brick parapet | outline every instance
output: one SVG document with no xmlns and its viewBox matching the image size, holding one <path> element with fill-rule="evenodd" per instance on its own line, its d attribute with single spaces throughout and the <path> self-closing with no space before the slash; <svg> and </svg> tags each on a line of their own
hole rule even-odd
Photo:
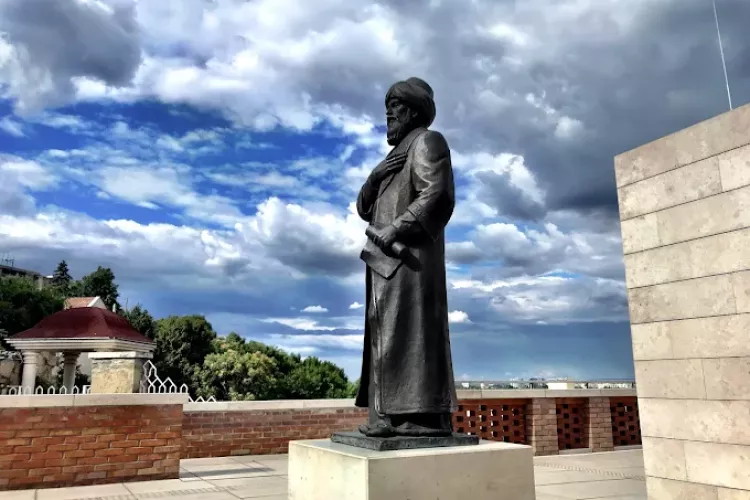
<svg viewBox="0 0 750 500">
<path fill-rule="evenodd" d="M 0 489 L 5 490 L 86 485 L 128 481 L 179 478 L 182 426 L 182 404 L 164 405 L 119 406 L 115 405 L 95 406 L 7 407 L 0 410 Z"/>
<path fill-rule="evenodd" d="M 185 413 L 183 431 L 182 458 L 198 458 L 245 455 L 280 454 L 287 453 L 289 440 L 324 439 L 329 437 L 332 432 L 351 430 L 355 429 L 367 419 L 367 409 L 353 408 L 314 408 L 310 409 L 190 412 Z"/>
<path fill-rule="evenodd" d="M 593 397 L 588 399 L 589 431 L 589 445 L 592 452 L 610 451 L 614 450 L 613 439 L 613 432 L 610 402 L 609 397 Z"/>
<path fill-rule="evenodd" d="M 532 448 L 536 456 L 549 455 L 555 455 L 559 453 L 558 446 L 558 429 L 556 413 L 556 406 L 555 399 L 547 398 L 533 398 L 526 404 L 526 430 L 527 442 Z"/>
<path fill-rule="evenodd" d="M 367 419 L 367 409 L 355 408 L 352 400 L 335 400 L 198 403 L 185 404 L 186 396 L 149 394 L 145 395 L 8 396 L 0 397 L 0 489 L 43 488 L 178 477 L 179 459 L 238 455 L 287 453 L 289 440 L 326 439 L 334 431 L 354 430 Z M 559 454 L 557 406 L 568 401 L 565 397 L 553 398 L 541 393 L 536 397 L 494 398 L 465 398 L 458 403 L 475 412 L 474 416 L 464 416 L 465 432 L 479 433 L 485 426 L 484 439 L 522 442 L 531 446 L 537 456 Z M 613 450 L 613 425 L 609 397 L 599 394 L 584 398 L 577 393 L 579 403 L 586 411 L 587 446 L 596 451 Z"/>
</svg>

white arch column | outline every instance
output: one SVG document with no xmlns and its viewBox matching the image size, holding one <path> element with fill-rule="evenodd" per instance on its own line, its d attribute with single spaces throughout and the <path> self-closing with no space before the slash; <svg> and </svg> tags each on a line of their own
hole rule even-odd
<svg viewBox="0 0 750 500">
<path fill-rule="evenodd" d="M 40 361 L 40 353 L 36 351 L 22 351 L 23 362 L 22 373 L 22 379 L 21 384 L 23 393 L 33 393 L 36 386 L 36 379 L 39 361 Z"/>
<path fill-rule="evenodd" d="M 63 386 L 68 394 L 72 392 L 75 385 L 75 378 L 78 358 L 80 353 L 72 351 L 65 351 L 63 354 L 64 365 L 63 366 Z"/>
</svg>

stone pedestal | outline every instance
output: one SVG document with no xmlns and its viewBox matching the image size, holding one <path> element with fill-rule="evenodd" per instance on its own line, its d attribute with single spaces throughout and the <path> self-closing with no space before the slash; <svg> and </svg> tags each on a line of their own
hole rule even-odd
<svg viewBox="0 0 750 500">
<path fill-rule="evenodd" d="M 502 498 L 517 500 L 535 500 L 535 492 L 532 447 L 498 442 L 481 441 L 479 445 L 390 451 L 376 451 L 334 443 L 329 440 L 290 441 L 288 481 L 289 500 L 426 500 L 449 499 L 495 500 Z"/>
<path fill-rule="evenodd" d="M 152 354 L 145 352 L 96 352 L 90 354 L 91 364 L 91 383 L 90 390 L 91 394 L 100 393 L 135 393 L 140 392 L 140 382 L 143 371 L 143 365 L 147 360 L 152 358 Z"/>
<path fill-rule="evenodd" d="M 750 106 L 744 106 L 617 156 L 615 163 L 641 430 L 649 500 L 700 498 L 725 499 L 750 498 L 750 314 Z"/>
</svg>

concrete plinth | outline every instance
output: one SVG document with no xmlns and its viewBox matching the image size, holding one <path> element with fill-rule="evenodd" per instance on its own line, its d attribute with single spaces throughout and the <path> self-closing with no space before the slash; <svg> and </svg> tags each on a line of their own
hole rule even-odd
<svg viewBox="0 0 750 500">
<path fill-rule="evenodd" d="M 143 371 L 143 365 L 147 360 L 152 358 L 152 354 L 147 352 L 96 352 L 88 355 L 92 362 L 90 392 L 94 394 L 99 393 L 137 393 L 140 389 L 140 382 Z"/>
<path fill-rule="evenodd" d="M 334 443 L 327 439 L 289 442 L 288 500 L 428 500 L 449 499 L 496 500 L 501 497 L 516 500 L 535 500 L 533 454 L 530 446 L 484 441 L 477 445 L 441 448 L 388 451 L 376 451 Z"/>
<path fill-rule="evenodd" d="M 649 500 L 693 499 L 750 499 L 750 312 L 750 106 L 746 105 L 618 156 L 615 163 L 641 430 Z"/>
</svg>

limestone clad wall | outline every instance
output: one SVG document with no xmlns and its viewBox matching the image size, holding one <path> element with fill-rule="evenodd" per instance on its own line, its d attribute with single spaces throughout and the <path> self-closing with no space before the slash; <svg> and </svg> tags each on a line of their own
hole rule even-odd
<svg viewBox="0 0 750 500">
<path fill-rule="evenodd" d="M 630 315 L 632 341 L 649 500 L 687 498 L 720 500 L 750 497 L 750 285 L 750 106 L 745 106 L 615 157 L 615 164 Z"/>
</svg>

